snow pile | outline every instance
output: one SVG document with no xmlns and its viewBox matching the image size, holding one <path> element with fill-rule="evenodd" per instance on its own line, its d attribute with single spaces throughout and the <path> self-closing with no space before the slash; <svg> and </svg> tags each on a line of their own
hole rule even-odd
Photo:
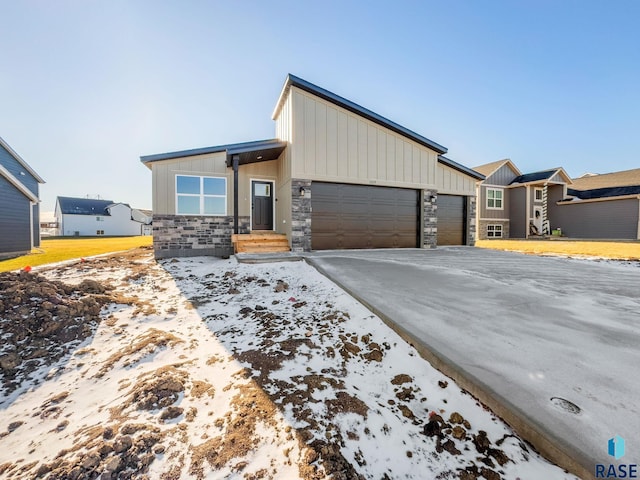
<svg viewBox="0 0 640 480">
<path fill-rule="evenodd" d="M 13 393 L 0 402 L 0 475 L 4 478 L 268 478 L 334 479 L 381 478 L 574 478 L 539 457 L 502 422 L 427 363 L 383 323 L 327 279 L 303 262 L 244 266 L 232 260 L 201 258 L 154 262 L 147 250 L 40 271 L 49 280 L 77 286 L 88 279 L 99 283 L 110 302 L 102 308 L 100 324 L 83 315 L 91 325 L 87 337 L 70 339 L 62 355 L 28 373 L 13 372 Z"/>
</svg>

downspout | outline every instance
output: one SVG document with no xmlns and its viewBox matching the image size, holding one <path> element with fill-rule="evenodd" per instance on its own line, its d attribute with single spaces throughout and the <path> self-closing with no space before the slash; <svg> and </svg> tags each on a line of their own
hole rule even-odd
<svg viewBox="0 0 640 480">
<path fill-rule="evenodd" d="M 526 233 L 525 238 L 528 239 L 530 234 L 531 211 L 530 187 L 529 185 L 528 185 L 525 186 L 526 206 L 526 227 L 525 225 Z"/>
<path fill-rule="evenodd" d="M 234 196 L 233 200 L 234 204 L 234 235 L 239 233 L 238 223 L 239 223 L 238 207 L 239 209 L 238 184 L 239 156 L 238 154 L 232 156 L 232 164 L 234 177 L 233 180 Z"/>
</svg>

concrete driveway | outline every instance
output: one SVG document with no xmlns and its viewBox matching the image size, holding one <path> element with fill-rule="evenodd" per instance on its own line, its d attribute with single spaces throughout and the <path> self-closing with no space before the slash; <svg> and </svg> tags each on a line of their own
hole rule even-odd
<svg viewBox="0 0 640 480">
<path fill-rule="evenodd" d="M 494 410 L 547 457 L 580 476 L 593 477 L 596 463 L 640 463 L 640 265 L 534 256 L 464 247 L 447 247 L 431 250 L 332 251 L 310 254 L 308 261 L 367 305 L 420 350 L 425 357 Z M 618 434 L 626 440 L 627 455 L 618 462 L 607 455 L 607 440 Z"/>
</svg>

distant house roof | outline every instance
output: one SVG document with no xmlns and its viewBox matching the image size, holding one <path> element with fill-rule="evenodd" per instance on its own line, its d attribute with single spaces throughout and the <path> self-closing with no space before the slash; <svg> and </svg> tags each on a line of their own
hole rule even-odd
<svg viewBox="0 0 640 480">
<path fill-rule="evenodd" d="M 296 87 L 308 92 L 325 100 L 365 118 L 373 122 L 435 151 L 439 154 L 444 154 L 448 152 L 447 148 L 396 123 L 347 99 L 333 93 L 296 76 L 289 74 L 286 79 L 272 116 L 274 120 L 277 116 L 291 87 Z"/>
<path fill-rule="evenodd" d="M 18 163 L 20 163 L 24 168 L 26 170 L 35 178 L 38 183 L 42 184 L 46 183 L 17 153 L 0 137 L 0 145 L 12 155 Z"/>
<path fill-rule="evenodd" d="M 470 176 L 471 176 L 479 180 L 484 180 L 485 176 L 474 169 L 471 169 L 452 160 L 439 154 L 438 158 L 438 162 Z"/>
<path fill-rule="evenodd" d="M 500 169 L 503 165 L 508 164 L 516 174 L 520 175 L 521 173 L 513 163 L 510 159 L 504 159 L 493 162 L 475 167 L 473 167 L 473 170 L 483 175 L 487 178 Z"/>
<path fill-rule="evenodd" d="M 571 179 L 562 167 L 558 167 L 549 170 L 534 172 L 520 175 L 513 180 L 509 185 L 519 184 L 523 184 L 530 183 L 539 182 L 550 179 L 557 174 L 558 174 L 563 178 L 565 183 L 569 184 L 573 183 Z"/>
<path fill-rule="evenodd" d="M 574 197 L 584 200 L 632 195 L 640 195 L 640 185 L 633 186 L 609 187 L 603 188 L 580 190 L 569 188 L 567 190 L 567 194 Z"/>
<path fill-rule="evenodd" d="M 100 215 L 109 216 L 108 207 L 113 206 L 114 202 L 111 200 L 102 200 L 85 198 L 63 197 L 58 196 L 57 201 L 62 214 L 91 215 Z"/>
<path fill-rule="evenodd" d="M 230 158 L 234 155 L 239 155 L 241 164 L 250 163 L 258 161 L 276 160 L 288 143 L 275 139 L 262 140 L 215 146 L 186 150 L 143 156 L 140 157 L 141 161 L 150 168 L 149 164 L 156 161 L 167 160 L 184 157 L 222 152 L 227 152 L 227 163 L 230 164 Z"/>
<path fill-rule="evenodd" d="M 142 209 L 134 209 L 140 212 L 146 216 L 149 217 L 153 216 L 152 215 L 152 210 Z"/>
<path fill-rule="evenodd" d="M 640 185 L 640 168 L 604 174 L 590 174 L 590 175 L 572 179 L 573 184 L 571 189 L 578 190 L 587 190 L 618 187 L 635 186 Z"/>
</svg>

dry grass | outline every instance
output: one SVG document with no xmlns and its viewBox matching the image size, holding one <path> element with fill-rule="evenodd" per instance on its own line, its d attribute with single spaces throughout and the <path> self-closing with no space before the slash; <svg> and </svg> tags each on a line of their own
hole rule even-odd
<svg viewBox="0 0 640 480">
<path fill-rule="evenodd" d="M 480 240 L 476 242 L 476 247 L 498 250 L 514 251 L 532 254 L 552 254 L 572 256 L 578 256 L 599 257 L 613 259 L 636 260 L 640 260 L 640 242 L 589 241 L 557 240 Z"/>
<path fill-rule="evenodd" d="M 85 257 L 127 250 L 139 247 L 152 245 L 152 236 L 137 236 L 131 237 L 85 238 L 66 238 L 46 239 L 42 240 L 40 248 L 33 250 L 30 254 L 16 258 L 0 261 L 0 272 L 10 271 L 20 269 L 26 266 L 37 266 Z"/>
</svg>

